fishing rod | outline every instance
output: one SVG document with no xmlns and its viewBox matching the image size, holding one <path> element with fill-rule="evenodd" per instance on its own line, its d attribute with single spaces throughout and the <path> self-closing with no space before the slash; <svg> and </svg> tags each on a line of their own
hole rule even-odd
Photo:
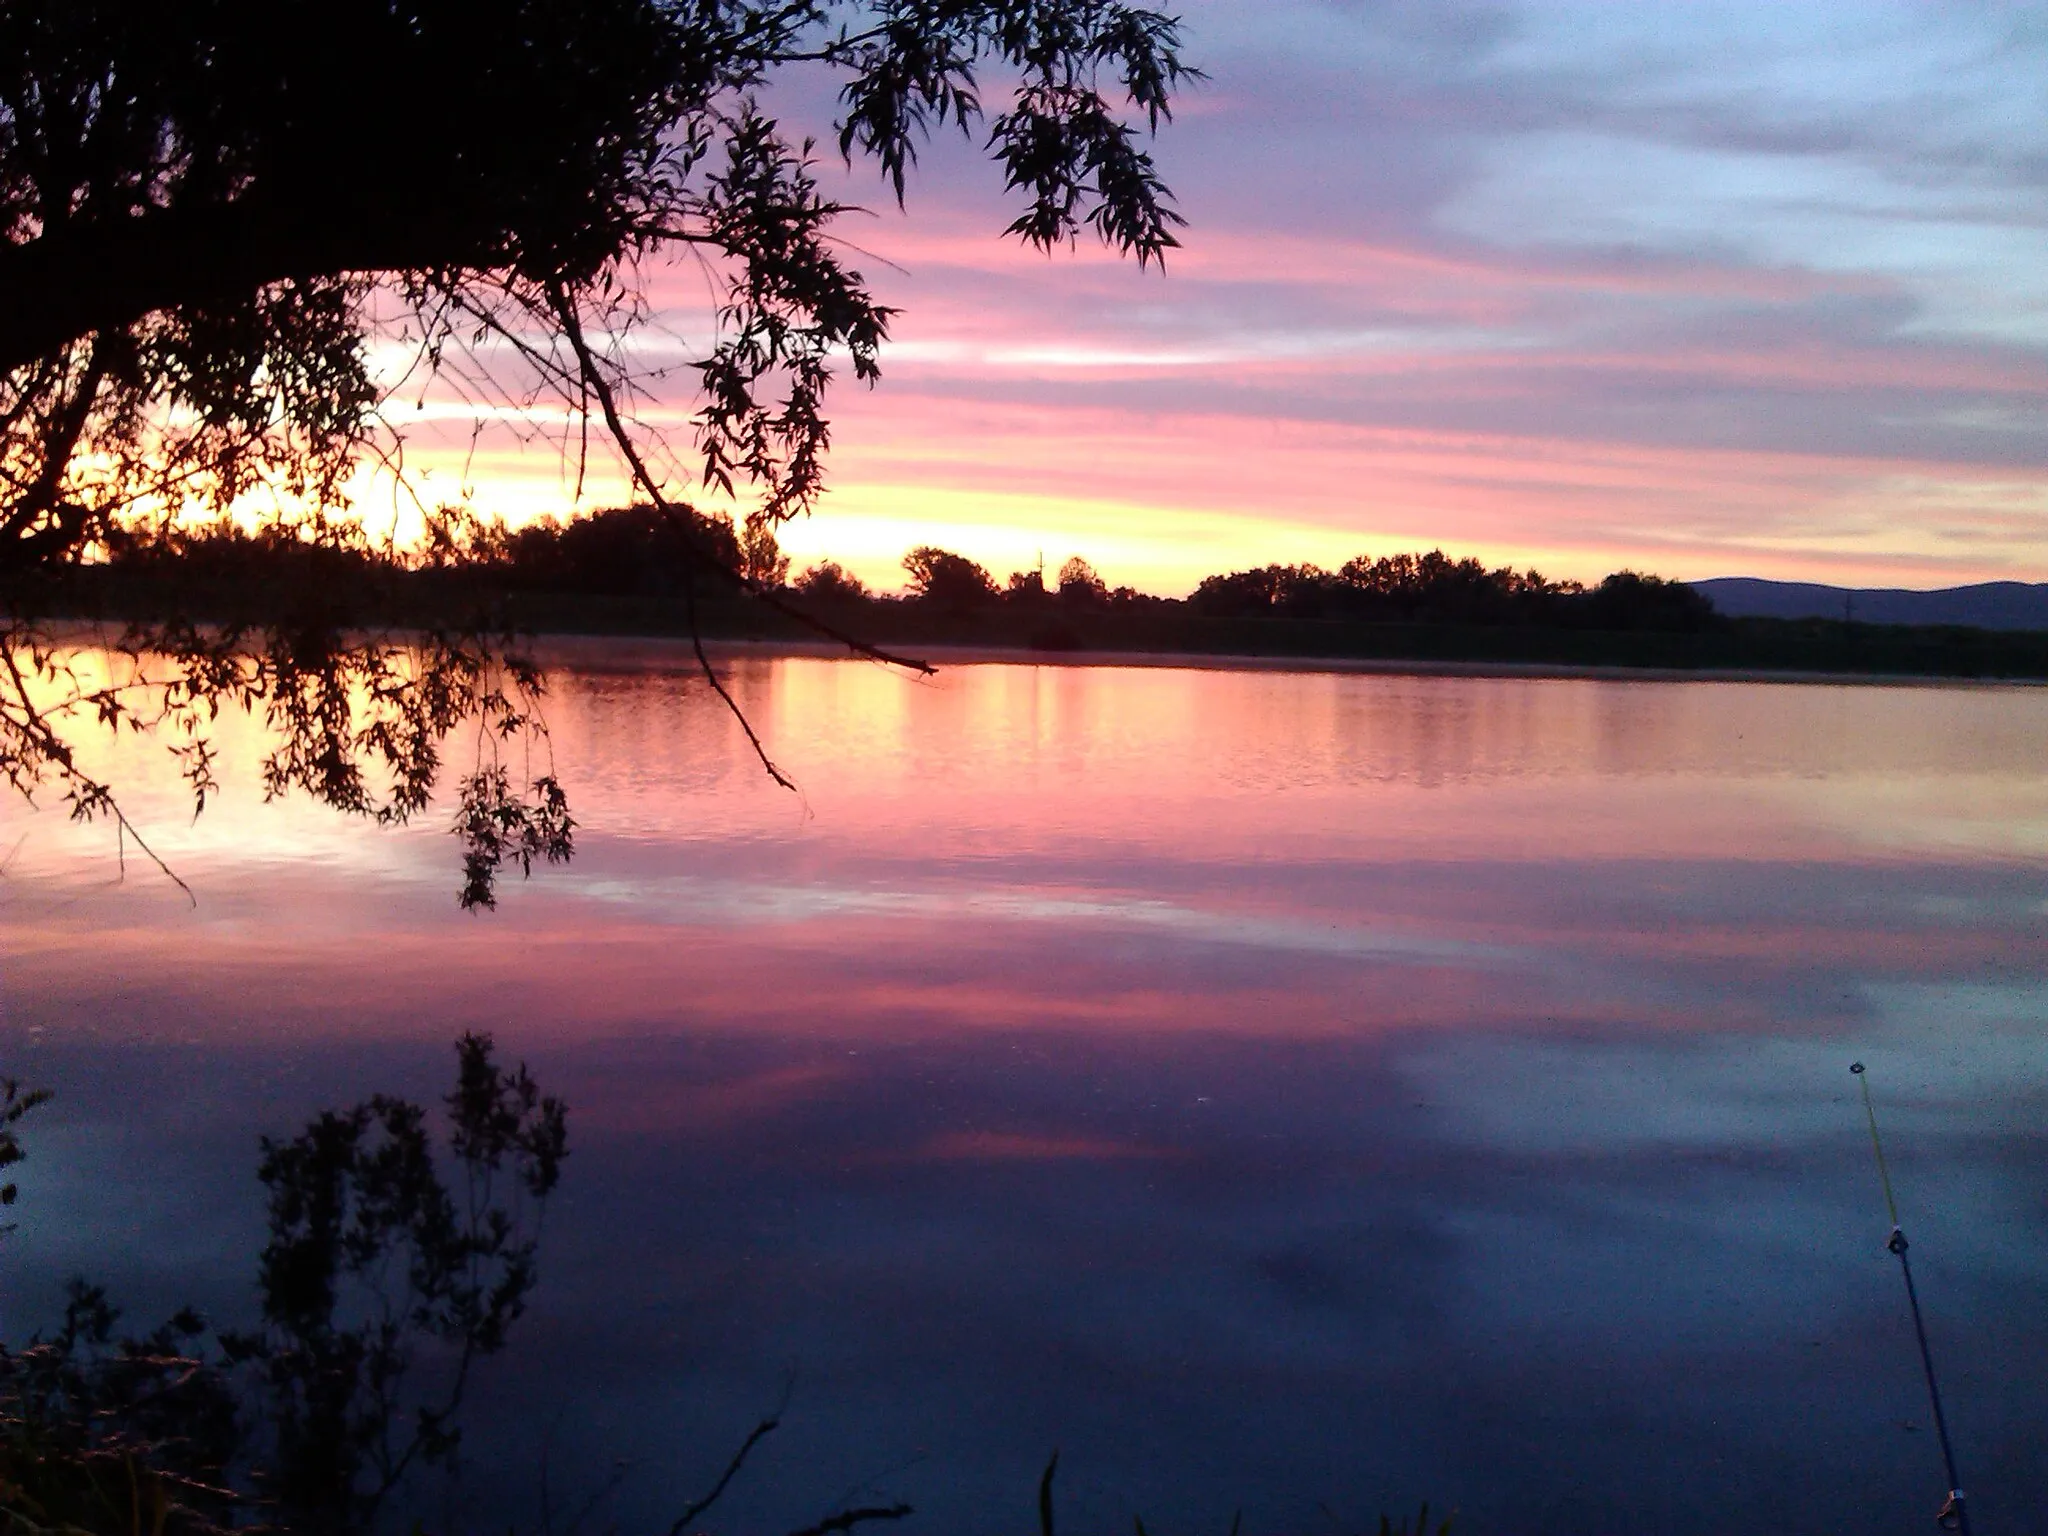
<svg viewBox="0 0 2048 1536">
<path fill-rule="evenodd" d="M 1965 1496 L 1960 1483 L 1937 1382 L 1935 1370 L 1908 1257 L 1908 1241 L 1902 1229 L 1880 1139 L 1865 1067 L 1860 1061 L 1851 1064 L 1850 1071 L 1857 1077 L 1888 1211 L 1892 1225 L 1887 1247 L 1899 1260 L 1931 1402 L 1932 1411 L 1949 1487 L 1948 1497 L 1936 1518 L 1939 1527 L 1969 1536 L 1970 1529 Z"/>
</svg>

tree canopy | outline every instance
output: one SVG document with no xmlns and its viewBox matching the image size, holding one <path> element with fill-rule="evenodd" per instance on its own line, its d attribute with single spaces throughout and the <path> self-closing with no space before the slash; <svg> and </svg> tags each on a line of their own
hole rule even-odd
<svg viewBox="0 0 2048 1536">
<path fill-rule="evenodd" d="M 967 608 L 993 600 L 997 594 L 995 583 L 985 568 L 967 557 L 933 546 L 920 546 L 908 552 L 902 563 L 910 578 L 913 592 L 920 598 L 942 607 Z"/>
<path fill-rule="evenodd" d="M 1193 608 L 1210 617 L 1258 617 L 1465 624 L 1563 624 L 1586 628 L 1699 630 L 1718 622 L 1711 601 L 1686 584 L 1628 571 L 1612 573 L 1590 591 L 1577 582 L 1549 580 L 1535 570 L 1489 569 L 1474 558 L 1454 559 L 1437 549 L 1428 552 L 1353 558 L 1333 573 L 1314 565 L 1271 565 L 1205 578 L 1188 600 Z"/>
<path fill-rule="evenodd" d="M 70 739 L 80 721 L 146 720 L 173 730 L 199 802 L 212 787 L 204 721 L 228 704 L 261 712 L 277 734 L 264 785 L 390 820 L 427 805 L 449 727 L 481 715 L 491 741 L 536 729 L 539 676 L 467 625 L 416 643 L 352 633 L 349 618 L 287 591 L 245 627 L 162 621 L 122 641 L 159 670 L 119 692 L 79 685 L 38 621 L 49 574 L 98 555 L 132 521 L 263 507 L 308 543 L 342 545 L 364 536 L 343 514 L 350 475 L 369 457 L 402 471 L 404 438 L 381 410 L 394 391 L 435 379 L 486 403 L 561 404 L 578 473 L 597 442 L 710 570 L 742 586 L 783 576 L 761 534 L 817 498 L 830 434 L 823 400 L 837 366 L 872 384 L 891 319 L 832 235 L 844 207 L 820 190 L 817 132 L 850 164 L 871 165 L 899 202 L 931 133 L 978 134 L 1021 206 L 1007 232 L 1044 249 L 1089 233 L 1146 266 L 1164 260 L 1180 221 L 1145 145 L 1189 77 L 1175 17 L 1108 0 L 0 0 L 0 680 L 0 771 L 22 793 L 57 780 L 77 814 L 119 813 L 109 789 L 81 769 Z M 716 280 L 715 334 L 692 362 L 697 399 L 688 451 L 647 430 L 635 413 L 649 386 L 632 339 L 654 320 L 650 274 L 683 253 L 703 257 Z M 472 860 L 567 856 L 569 828 L 550 779 L 510 787 L 492 760 L 463 779 Z M 834 120 L 793 129 L 768 113 L 769 87 L 802 71 L 837 82 Z M 680 496 L 690 487 L 746 506 L 737 559 L 704 541 Z M 373 365 L 378 345 L 408 359 L 396 372 Z"/>
</svg>

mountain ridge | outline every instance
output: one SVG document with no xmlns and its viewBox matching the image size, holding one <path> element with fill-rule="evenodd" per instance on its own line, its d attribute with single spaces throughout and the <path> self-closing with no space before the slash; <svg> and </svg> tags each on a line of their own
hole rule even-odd
<svg viewBox="0 0 2048 1536">
<path fill-rule="evenodd" d="M 2048 583 L 1997 581 L 1932 590 L 1893 588 L 1855 588 L 1744 577 L 1722 577 L 1690 582 L 1724 617 L 1815 618 L 1892 625 L 1961 625 L 1993 630 L 2048 630 Z"/>
</svg>

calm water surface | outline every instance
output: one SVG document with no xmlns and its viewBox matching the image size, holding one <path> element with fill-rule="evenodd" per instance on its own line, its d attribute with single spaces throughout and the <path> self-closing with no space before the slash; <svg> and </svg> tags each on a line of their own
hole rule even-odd
<svg viewBox="0 0 2048 1536">
<path fill-rule="evenodd" d="M 526 1515 L 543 1461 L 561 1506 L 631 1462 L 597 1523 L 660 1530 L 793 1378 L 787 1423 L 721 1510 L 718 1530 L 783 1531 L 849 1497 L 905 1497 L 930 1533 L 1027 1529 L 1038 1470 L 1058 1446 L 1065 1529 L 1198 1531 L 1350 1531 L 1421 1497 L 1462 1507 L 1461 1531 L 1926 1530 L 1942 1481 L 1848 1062 L 1871 1063 L 1971 1498 L 1983 1531 L 2048 1529 L 2048 691 L 1992 688 L 1846 688 L 963 665 L 925 684 L 850 662 L 741 658 L 734 686 L 802 795 L 774 790 L 704 690 L 654 652 L 604 668 L 587 651 L 549 704 L 558 763 L 583 826 L 576 863 L 513 887 L 490 917 L 455 910 L 456 850 L 440 824 L 381 832 L 238 790 L 199 820 L 146 742 L 115 748 L 136 817 L 198 894 L 197 906 L 58 815 L 0 805 L 0 1063 L 61 1094 L 36 1145 L 0 1297 L 10 1338 L 52 1315 L 64 1276 L 89 1271 L 146 1314 L 183 1298 L 246 1320 L 262 1217 L 254 1139 L 371 1092 L 442 1093 L 454 1036 L 481 1025 L 570 1102 L 574 1153 L 546 1235 L 537 1304 L 481 1385 L 463 1504 Z"/>
</svg>

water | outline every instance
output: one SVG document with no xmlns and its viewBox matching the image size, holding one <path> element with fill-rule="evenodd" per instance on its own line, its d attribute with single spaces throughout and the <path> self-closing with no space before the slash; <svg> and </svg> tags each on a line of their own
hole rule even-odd
<svg viewBox="0 0 2048 1536">
<path fill-rule="evenodd" d="M 2048 690 L 1599 682 L 982 665 L 917 682 L 857 663 L 743 657 L 734 688 L 802 795 L 774 790 L 705 691 L 656 648 L 560 675 L 549 718 L 583 831 L 576 863 L 508 889 L 495 916 L 457 912 L 455 846 L 439 824 L 383 832 L 239 791 L 198 819 L 147 742 L 107 749 L 140 824 L 200 897 L 196 908 L 93 831 L 5 806 L 0 1062 L 61 1094 L 36 1140 L 0 1303 L 10 1337 L 51 1316 L 64 1275 L 89 1271 L 146 1314 L 184 1298 L 246 1321 L 262 1218 L 254 1139 L 374 1091 L 441 1094 L 455 1035 L 482 1026 L 570 1102 L 573 1155 L 546 1233 L 536 1305 L 480 1381 L 462 1487 L 422 1486 L 423 1507 L 533 1525 L 543 1464 L 557 1521 L 626 1465 L 589 1525 L 661 1530 L 788 1388 L 788 1416 L 708 1526 L 786 1531 L 847 1499 L 907 1498 L 920 1531 L 1029 1529 L 1039 1469 L 1058 1446 L 1062 1529 L 1204 1531 L 1354 1530 L 1422 1497 L 1461 1507 L 1460 1531 L 1924 1530 L 1943 1483 L 1848 1061 L 1871 1064 L 1972 1505 L 1984 1530 L 2048 1529 Z"/>
</svg>

